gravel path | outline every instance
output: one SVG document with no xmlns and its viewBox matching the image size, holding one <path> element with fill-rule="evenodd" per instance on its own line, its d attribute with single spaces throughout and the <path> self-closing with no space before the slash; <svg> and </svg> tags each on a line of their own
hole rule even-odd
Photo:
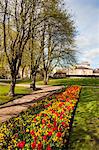
<svg viewBox="0 0 99 150">
<path fill-rule="evenodd" d="M 36 91 L 35 91 L 30 95 L 23 96 L 22 98 L 19 98 L 5 104 L 0 106 L 0 122 L 3 122 L 10 119 L 10 118 L 15 116 L 19 114 L 21 112 L 26 110 L 29 106 L 33 106 L 35 101 L 39 99 L 41 99 L 48 96 L 53 94 L 56 91 L 63 88 L 63 86 L 38 86 L 36 87 L 41 89 Z M 25 84 L 23 85 L 17 85 L 20 86 L 28 86 L 26 87 L 30 86 Z"/>
</svg>

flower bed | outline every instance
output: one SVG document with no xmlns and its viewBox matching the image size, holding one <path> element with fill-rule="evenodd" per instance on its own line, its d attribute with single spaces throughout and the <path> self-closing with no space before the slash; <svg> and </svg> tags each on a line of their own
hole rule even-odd
<svg viewBox="0 0 99 150">
<path fill-rule="evenodd" d="M 9 150 L 20 150 L 18 149 L 31 150 L 33 149 L 38 150 L 50 150 L 54 149 L 57 150 L 62 149 L 62 148 L 66 142 L 66 138 L 63 138 L 67 136 L 68 136 L 69 126 L 72 115 L 74 108 L 75 107 L 79 97 L 80 87 L 78 86 L 73 86 L 69 87 L 63 92 L 50 97 L 48 99 L 44 100 L 40 103 L 39 104 L 35 103 L 34 107 L 30 109 L 25 112 L 21 113 L 18 117 L 10 119 L 9 122 L 4 122 L 0 129 L 0 149 Z"/>
</svg>

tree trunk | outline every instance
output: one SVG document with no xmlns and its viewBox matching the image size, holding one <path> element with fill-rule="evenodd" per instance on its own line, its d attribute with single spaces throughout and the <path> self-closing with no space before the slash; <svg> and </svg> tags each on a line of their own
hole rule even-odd
<svg viewBox="0 0 99 150">
<path fill-rule="evenodd" d="M 13 76 L 11 80 L 10 90 L 9 95 L 13 97 L 14 97 L 15 93 L 15 88 L 16 80 L 16 76 Z"/>
<path fill-rule="evenodd" d="M 35 89 L 36 91 L 36 73 L 35 71 L 32 75 L 32 84 L 30 86 L 34 92 Z"/>
<path fill-rule="evenodd" d="M 24 74 L 25 68 L 24 66 L 22 69 L 22 80 L 24 78 Z"/>
<path fill-rule="evenodd" d="M 47 71 L 44 70 L 44 85 L 47 85 L 48 83 L 49 76 L 48 75 Z"/>
</svg>

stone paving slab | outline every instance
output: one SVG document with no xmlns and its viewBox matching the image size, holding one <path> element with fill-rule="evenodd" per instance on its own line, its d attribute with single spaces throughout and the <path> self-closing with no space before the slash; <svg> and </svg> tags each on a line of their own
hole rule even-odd
<svg viewBox="0 0 99 150">
<path fill-rule="evenodd" d="M 29 108 L 27 107 L 33 106 L 34 102 L 39 99 L 43 99 L 41 98 L 46 97 L 49 95 L 52 95 L 55 91 L 63 88 L 63 86 L 42 86 L 42 88 L 41 86 L 42 90 L 35 91 L 30 95 L 23 96 L 22 98 L 19 98 L 7 103 L 8 104 L 1 105 L 0 108 L 0 122 L 4 122 L 4 121 L 8 120 L 14 116 L 18 115 L 19 113 L 26 110 L 27 109 Z"/>
</svg>

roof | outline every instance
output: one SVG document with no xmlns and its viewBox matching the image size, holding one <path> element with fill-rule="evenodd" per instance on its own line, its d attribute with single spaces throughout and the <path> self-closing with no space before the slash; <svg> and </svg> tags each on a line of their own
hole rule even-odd
<svg viewBox="0 0 99 150">
<path fill-rule="evenodd" d="M 54 74 L 67 74 L 64 72 L 57 72 Z"/>
<path fill-rule="evenodd" d="M 99 69 L 95 69 L 94 68 L 93 73 L 99 73 Z"/>
<path fill-rule="evenodd" d="M 85 69 L 92 70 L 94 69 L 83 66 L 77 66 L 76 69 Z"/>
</svg>

